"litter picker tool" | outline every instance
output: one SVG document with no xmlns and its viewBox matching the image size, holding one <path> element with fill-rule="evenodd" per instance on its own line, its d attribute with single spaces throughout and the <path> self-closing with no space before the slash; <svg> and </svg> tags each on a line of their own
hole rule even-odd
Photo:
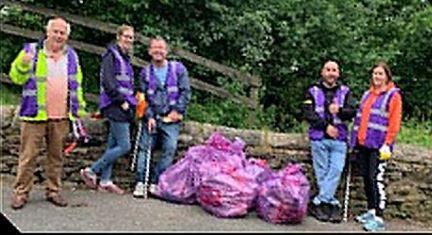
<svg viewBox="0 0 432 235">
<path fill-rule="evenodd" d="M 347 172 L 346 185 L 344 199 L 344 205 L 343 220 L 345 224 L 348 220 L 348 212 L 350 195 L 351 173 L 351 164 L 349 160 L 348 163 L 348 168 Z"/>
</svg>

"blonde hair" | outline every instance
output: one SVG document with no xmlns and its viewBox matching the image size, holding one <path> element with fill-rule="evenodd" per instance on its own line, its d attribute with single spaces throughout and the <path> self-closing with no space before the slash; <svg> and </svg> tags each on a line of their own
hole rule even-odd
<svg viewBox="0 0 432 235">
<path fill-rule="evenodd" d="M 128 30 L 134 31 L 134 28 L 133 27 L 128 25 L 123 24 L 117 28 L 117 34 L 116 32 L 117 38 L 118 41 L 120 37 L 120 35 L 121 37 L 123 33 Z"/>
</svg>

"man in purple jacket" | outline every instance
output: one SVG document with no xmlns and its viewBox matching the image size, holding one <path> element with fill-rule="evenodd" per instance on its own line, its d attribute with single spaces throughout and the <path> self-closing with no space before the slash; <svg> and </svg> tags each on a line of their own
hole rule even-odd
<svg viewBox="0 0 432 235">
<path fill-rule="evenodd" d="M 149 104 L 143 119 L 145 128 L 141 137 L 138 154 L 136 178 L 136 186 L 133 195 L 136 197 L 143 197 L 146 189 L 144 184 L 145 180 L 146 164 L 148 148 L 155 148 L 157 141 L 160 141 L 162 150 L 161 158 L 153 169 L 153 173 L 151 178 L 150 193 L 155 192 L 160 174 L 170 166 L 173 160 L 177 147 L 178 138 L 182 120 L 186 112 L 186 108 L 190 100 L 191 94 L 191 90 L 187 71 L 184 65 L 178 61 L 167 61 L 168 45 L 163 38 L 157 37 L 150 40 L 148 52 L 151 57 L 151 64 L 142 69 L 139 90 L 144 93 Z"/>
<path fill-rule="evenodd" d="M 327 60 L 321 70 L 321 77 L 318 82 L 309 87 L 306 93 L 303 105 L 303 112 L 307 121 L 310 125 L 308 133 L 311 145 L 311 152 L 314 172 L 318 187 L 318 193 L 313 199 L 311 203 L 311 214 L 321 221 L 341 222 L 341 206 L 335 195 L 345 163 L 347 148 L 348 127 L 346 122 L 352 119 L 355 114 L 354 104 L 349 87 L 338 81 L 340 74 L 339 66 L 334 60 Z"/>
</svg>

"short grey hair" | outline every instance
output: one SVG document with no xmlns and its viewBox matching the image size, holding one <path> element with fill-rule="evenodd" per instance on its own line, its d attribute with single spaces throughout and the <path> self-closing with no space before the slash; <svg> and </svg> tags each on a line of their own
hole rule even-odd
<svg viewBox="0 0 432 235">
<path fill-rule="evenodd" d="M 70 35 L 71 30 L 71 26 L 70 25 L 64 18 L 60 17 L 55 17 L 51 19 L 48 22 L 47 26 L 46 27 L 47 32 L 49 28 L 53 26 L 52 25 L 54 22 L 55 21 L 60 19 L 66 22 L 66 31 L 67 35 Z"/>
<path fill-rule="evenodd" d="M 156 36 L 155 36 L 149 39 L 148 48 L 150 48 L 152 43 L 155 41 L 161 41 L 165 43 L 167 51 L 171 50 L 170 49 L 170 47 L 167 41 L 162 37 L 158 35 Z"/>
</svg>

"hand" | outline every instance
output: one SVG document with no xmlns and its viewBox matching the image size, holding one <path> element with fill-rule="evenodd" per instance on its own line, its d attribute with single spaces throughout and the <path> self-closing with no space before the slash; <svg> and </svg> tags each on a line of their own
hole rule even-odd
<svg viewBox="0 0 432 235">
<path fill-rule="evenodd" d="M 338 134 L 338 129 L 332 125 L 328 125 L 326 129 L 326 132 L 329 136 L 333 138 L 337 138 L 339 133 Z"/>
<path fill-rule="evenodd" d="M 121 104 L 121 108 L 126 111 L 127 110 L 129 109 L 129 103 L 125 101 L 125 102 Z"/>
<path fill-rule="evenodd" d="M 170 120 L 170 122 L 176 122 L 182 119 L 182 115 L 177 112 L 178 111 L 173 110 L 168 114 L 167 118 L 168 116 L 168 120 Z"/>
<path fill-rule="evenodd" d="M 392 154 L 389 146 L 385 144 L 379 149 L 379 160 L 385 161 L 386 160 L 390 159 L 390 158 Z"/>
<path fill-rule="evenodd" d="M 156 120 L 154 118 L 150 118 L 148 121 L 147 125 L 149 133 L 150 131 L 151 133 L 153 129 L 154 129 L 156 125 Z"/>
<path fill-rule="evenodd" d="M 101 113 L 99 112 L 95 112 L 90 114 L 92 116 L 89 116 L 93 119 L 102 119 L 103 117 Z"/>
<path fill-rule="evenodd" d="M 137 100 L 137 102 L 140 102 L 145 100 L 145 98 L 144 93 L 138 91 L 135 96 L 135 97 Z"/>
<path fill-rule="evenodd" d="M 30 63 L 33 59 L 35 55 L 34 54 L 30 52 L 26 52 L 24 56 L 22 58 L 22 63 L 25 65 L 31 64 Z"/>
<path fill-rule="evenodd" d="M 330 104 L 329 108 L 329 112 L 332 114 L 337 114 L 339 111 L 339 106 L 337 104 L 333 103 L 331 104 Z"/>
</svg>

